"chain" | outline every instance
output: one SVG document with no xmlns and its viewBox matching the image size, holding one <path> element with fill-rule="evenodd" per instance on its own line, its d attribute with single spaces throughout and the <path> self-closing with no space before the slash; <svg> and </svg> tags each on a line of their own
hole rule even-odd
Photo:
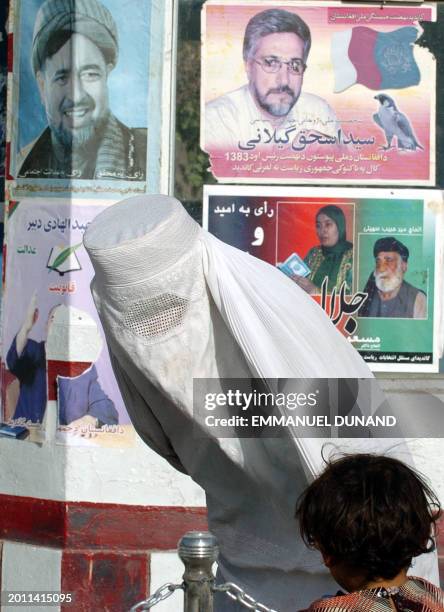
<svg viewBox="0 0 444 612">
<path fill-rule="evenodd" d="M 221 585 L 214 586 L 213 591 L 225 592 L 227 596 L 241 604 L 244 607 L 255 612 L 278 612 L 256 601 L 241 588 L 232 582 L 228 582 Z M 148 610 L 169 597 L 178 589 L 184 589 L 184 585 L 180 584 L 166 583 L 147 599 L 138 603 L 131 608 L 129 612 L 140 612 Z"/>
<path fill-rule="evenodd" d="M 277 611 L 262 604 L 256 601 L 242 589 L 238 586 L 232 582 L 228 582 L 214 587 L 213 590 L 218 591 L 225 592 L 227 596 L 234 600 L 238 602 L 244 607 L 255 612 L 277 612 Z"/>
<path fill-rule="evenodd" d="M 135 612 L 147 610 L 151 608 L 162 601 L 170 597 L 176 590 L 184 588 L 183 584 L 166 583 L 158 589 L 146 600 L 140 602 L 134 605 L 130 610 L 130 612 Z"/>
</svg>

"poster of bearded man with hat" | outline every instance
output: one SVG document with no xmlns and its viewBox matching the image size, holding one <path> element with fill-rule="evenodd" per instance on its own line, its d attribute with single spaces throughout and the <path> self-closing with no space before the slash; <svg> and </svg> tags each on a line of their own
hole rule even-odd
<svg viewBox="0 0 444 612">
<path fill-rule="evenodd" d="M 20 6 L 17 22 L 18 32 L 14 31 L 15 61 L 19 52 L 19 113 L 15 131 L 17 158 L 14 170 L 16 177 L 30 179 L 74 179 L 116 181 L 145 181 L 147 168 L 147 136 L 149 49 L 149 28 L 151 16 L 151 3 L 138 1 L 131 3 L 131 13 L 123 18 L 124 6 L 116 0 L 32 0 Z"/>
<path fill-rule="evenodd" d="M 408 268 L 409 250 L 406 245 L 394 237 L 389 236 L 378 239 L 375 243 L 373 249 L 375 260 L 375 267 L 366 284 L 364 291 L 368 296 L 360 315 L 364 317 L 406 318 L 427 319 L 427 296 L 425 292 L 409 283 L 404 278 Z"/>
</svg>

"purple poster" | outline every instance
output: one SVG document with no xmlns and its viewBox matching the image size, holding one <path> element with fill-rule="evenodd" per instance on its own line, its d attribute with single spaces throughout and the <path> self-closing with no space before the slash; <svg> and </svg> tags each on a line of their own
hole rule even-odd
<svg viewBox="0 0 444 612">
<path fill-rule="evenodd" d="M 57 441 L 66 444 L 108 445 L 125 446 L 133 440 L 133 431 L 112 371 L 102 329 L 92 299 L 89 286 L 94 273 L 82 241 L 84 232 L 91 221 L 105 207 L 89 201 L 75 202 L 58 199 L 48 201 L 40 198 L 11 204 L 9 208 L 3 326 L 3 420 L 28 427 L 31 433 L 30 439 L 39 440 L 56 402 L 57 416 Z"/>
</svg>

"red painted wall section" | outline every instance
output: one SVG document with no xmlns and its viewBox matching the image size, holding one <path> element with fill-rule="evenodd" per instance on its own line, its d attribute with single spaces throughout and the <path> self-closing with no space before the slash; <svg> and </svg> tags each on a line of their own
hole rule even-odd
<svg viewBox="0 0 444 612">
<path fill-rule="evenodd" d="M 44 500 L 33 498 L 0 495 L 0 539 L 17 541 L 62 549 L 61 572 L 61 589 L 63 593 L 74 593 L 74 603 L 61 605 L 61 611 L 90 612 L 95 609 L 104 612 L 123 612 L 149 596 L 150 552 L 161 550 L 175 550 L 179 539 L 189 530 L 207 530 L 206 508 L 125 506 L 114 504 Z"/>
<path fill-rule="evenodd" d="M 75 548 L 102 548 L 105 544 L 107 548 L 119 550 L 123 547 L 129 549 L 171 550 L 176 548 L 178 541 L 188 530 L 207 530 L 206 509 L 202 508 L 122 506 L 109 507 L 103 504 L 74 504 L 68 503 L 67 522 L 67 546 Z"/>
<path fill-rule="evenodd" d="M 9 73 L 13 73 L 13 42 L 14 42 L 12 33 L 7 34 L 7 68 Z"/>
<path fill-rule="evenodd" d="M 189 530 L 207 530 L 206 508 L 143 506 L 135 506 L 114 504 L 82 502 L 70 502 L 5 495 L 0 495 L 0 539 L 12 540 L 51 547 L 79 549 L 138 550 L 168 550 L 175 549 L 181 536 Z"/>
<path fill-rule="evenodd" d="M 17 541 L 49 547 L 63 547 L 64 539 L 66 515 L 64 503 L 58 501 L 5 495 L 0 495 L 0 539 Z"/>
<path fill-rule="evenodd" d="M 73 593 L 73 603 L 60 606 L 62 612 L 91 612 L 91 610 L 99 610 L 105 612 L 121 612 L 130 609 L 134 604 L 147 598 L 149 594 L 150 558 L 148 554 L 121 551 L 117 553 L 109 552 L 85 552 L 65 550 L 62 557 L 62 571 L 61 592 L 66 593 Z"/>
</svg>

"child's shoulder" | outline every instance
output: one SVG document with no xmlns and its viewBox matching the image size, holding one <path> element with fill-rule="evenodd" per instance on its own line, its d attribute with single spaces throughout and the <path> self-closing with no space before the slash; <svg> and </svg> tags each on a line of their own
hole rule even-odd
<svg viewBox="0 0 444 612">
<path fill-rule="evenodd" d="M 354 610 L 364 609 L 369 612 L 372 611 L 372 602 L 376 599 L 371 591 L 358 591 L 347 594 L 339 594 L 333 597 L 324 598 L 314 601 L 305 612 L 326 612 L 330 611 L 339 612 L 350 612 Z"/>
<path fill-rule="evenodd" d="M 380 612 L 385 609 L 392 610 L 389 598 L 379 589 L 369 589 L 346 594 L 338 594 L 337 596 L 317 600 L 311 604 L 309 608 L 303 612 L 350 612 L 364 610 L 367 612 Z M 444 591 L 431 583 L 421 578 L 415 577 L 409 577 L 408 581 L 400 588 L 399 593 L 401 596 L 409 601 L 423 604 L 422 608 L 423 612 L 444 612 Z"/>
<path fill-rule="evenodd" d="M 428 600 L 435 605 L 434 610 L 444 610 L 444 591 L 440 588 L 422 578 L 416 577 L 409 577 L 409 579 L 405 586 L 411 592 L 412 596 Z"/>
</svg>

